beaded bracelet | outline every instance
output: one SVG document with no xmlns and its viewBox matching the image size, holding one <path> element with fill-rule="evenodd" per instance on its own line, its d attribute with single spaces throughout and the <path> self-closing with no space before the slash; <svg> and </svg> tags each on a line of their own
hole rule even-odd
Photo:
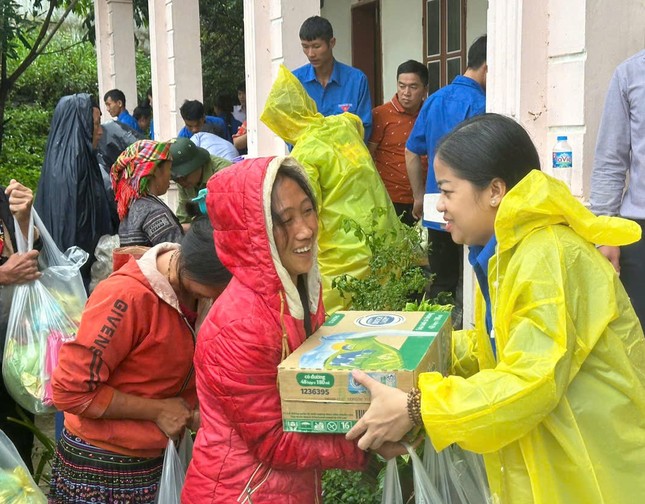
<svg viewBox="0 0 645 504">
<path fill-rule="evenodd" d="M 421 404 L 420 402 L 421 398 L 421 394 L 419 389 L 415 387 L 407 394 L 407 407 L 408 415 L 414 426 L 422 426 Z"/>
</svg>

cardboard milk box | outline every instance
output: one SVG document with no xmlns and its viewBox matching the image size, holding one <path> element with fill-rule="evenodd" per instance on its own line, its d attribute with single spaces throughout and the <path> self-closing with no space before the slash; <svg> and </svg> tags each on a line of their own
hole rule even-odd
<svg viewBox="0 0 645 504">
<path fill-rule="evenodd" d="M 407 392 L 417 384 L 419 373 L 430 371 L 446 373 L 451 353 L 451 323 L 450 312 L 369 312 L 348 311 L 337 312 L 296 350 L 279 365 L 278 372 L 284 430 L 292 432 L 321 433 L 346 433 L 366 411 L 370 402 L 369 392 L 352 379 L 351 369 L 360 369 L 385 384 Z"/>
</svg>

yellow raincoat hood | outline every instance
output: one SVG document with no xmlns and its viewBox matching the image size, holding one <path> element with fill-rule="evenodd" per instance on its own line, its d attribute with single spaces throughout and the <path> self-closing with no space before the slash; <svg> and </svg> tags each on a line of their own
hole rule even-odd
<svg viewBox="0 0 645 504">
<path fill-rule="evenodd" d="M 326 311 L 330 313 L 348 307 L 350 300 L 341 298 L 338 292 L 331 288 L 332 280 L 344 272 L 362 279 L 369 271 L 370 249 L 352 233 L 343 232 L 342 223 L 345 218 L 352 218 L 367 229 L 372 225 L 372 209 L 382 207 L 387 211 L 378 221 L 377 230 L 388 232 L 401 226 L 394 208 L 363 139 L 363 127 L 360 117 L 350 113 L 324 117 L 317 111 L 315 102 L 310 98 L 301 84 L 286 67 L 281 66 L 260 119 L 287 143 L 295 144 L 291 155 L 305 168 L 319 205 L 318 260 L 323 283 L 323 295 Z"/>
<path fill-rule="evenodd" d="M 561 224 L 569 226 L 586 241 L 596 244 L 620 246 L 633 243 L 641 239 L 641 227 L 632 221 L 616 217 L 596 216 L 574 198 L 565 184 L 535 169 L 521 181 L 503 198 L 495 224 L 495 230 L 500 252 L 513 247 L 524 237 L 535 229 Z M 530 202 L 525 199 L 530 196 Z"/>
<path fill-rule="evenodd" d="M 475 329 L 453 333 L 453 372 L 459 376 L 443 377 L 435 372 L 422 374 L 418 383 L 422 393 L 422 413 L 426 430 L 437 450 L 455 442 L 465 449 L 484 454 L 488 478 L 497 502 L 517 504 L 641 504 L 645 495 L 645 337 L 630 302 L 611 264 L 596 250 L 594 243 L 626 245 L 640 239 L 640 227 L 625 219 L 594 216 L 577 201 L 562 183 L 536 170 L 527 176 L 502 199 L 495 224 L 498 245 L 496 255 L 490 260 L 488 274 L 496 352 L 495 359 L 484 321 L 485 306 L 479 294 Z"/>
</svg>

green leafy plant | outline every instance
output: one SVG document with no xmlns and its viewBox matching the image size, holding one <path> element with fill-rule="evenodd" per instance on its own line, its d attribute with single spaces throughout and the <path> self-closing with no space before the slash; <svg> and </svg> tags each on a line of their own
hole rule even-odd
<svg viewBox="0 0 645 504">
<path fill-rule="evenodd" d="M 23 426 L 30 430 L 34 435 L 43 445 L 43 450 L 40 454 L 38 461 L 34 468 L 33 478 L 36 484 L 39 484 L 41 479 L 49 485 L 49 478 L 46 474 L 45 469 L 48 465 L 51 469 L 51 463 L 56 451 L 56 442 L 36 426 L 32 420 L 25 414 L 23 410 L 17 407 L 17 411 L 20 418 L 8 417 L 8 420 L 15 423 Z"/>
<path fill-rule="evenodd" d="M 382 487 L 379 487 L 378 481 L 366 479 L 365 475 L 360 472 L 335 469 L 323 472 L 322 486 L 324 501 L 327 504 L 379 504 L 381 501 Z"/>
<path fill-rule="evenodd" d="M 411 301 L 406 303 L 402 311 L 421 311 L 423 312 L 428 311 L 432 312 L 441 311 L 452 311 L 454 307 L 451 294 L 447 292 L 441 292 L 434 300 L 430 301 L 426 300 L 424 296 L 420 301 Z"/>
<path fill-rule="evenodd" d="M 453 307 L 451 293 L 442 293 L 433 300 L 426 300 L 424 296 L 418 297 L 431 280 L 420 265 L 427 252 L 423 246 L 424 239 L 417 228 L 401 224 L 400 229 L 393 229 L 384 233 L 376 228 L 379 220 L 386 210 L 382 208 L 377 208 L 372 211 L 370 226 L 366 228 L 353 219 L 343 220 L 343 230 L 347 233 L 352 233 L 367 245 L 372 255 L 369 264 L 369 274 L 361 279 L 346 274 L 335 277 L 331 286 L 338 289 L 342 297 L 351 296 L 351 310 L 442 311 L 451 311 Z M 383 486 L 385 465 L 381 458 L 374 458 L 365 474 L 340 470 L 326 471 L 323 476 L 324 502 L 343 503 L 380 503 Z M 407 457 L 401 457 L 397 461 L 405 502 L 413 502 L 412 469 Z"/>
<path fill-rule="evenodd" d="M 424 254 L 421 235 L 417 229 L 403 224 L 398 228 L 382 232 L 377 227 L 379 220 L 387 210 L 379 207 L 372 210 L 370 226 L 366 228 L 353 219 L 345 219 L 342 224 L 344 232 L 353 234 L 367 245 L 371 253 L 369 264 L 369 273 L 363 278 L 357 278 L 348 274 L 339 275 L 332 282 L 332 287 L 337 289 L 342 297 L 351 296 L 351 310 L 402 310 L 411 297 L 420 294 L 428 283 L 427 275 L 419 265 Z"/>
</svg>

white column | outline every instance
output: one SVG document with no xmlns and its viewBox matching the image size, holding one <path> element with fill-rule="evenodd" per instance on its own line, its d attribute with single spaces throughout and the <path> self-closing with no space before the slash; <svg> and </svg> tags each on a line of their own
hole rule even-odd
<svg viewBox="0 0 645 504">
<path fill-rule="evenodd" d="M 116 88 L 125 93 L 127 109 L 131 112 L 137 105 L 134 28 L 132 0 L 94 0 L 95 18 L 95 26 L 99 91 L 98 101 L 101 105 L 104 120 L 111 118 L 103 104 L 103 95 L 109 90 Z"/>
<path fill-rule="evenodd" d="M 178 109 L 185 99 L 202 101 L 202 71 L 200 45 L 199 0 L 149 0 L 151 62 L 155 140 L 167 140 L 174 137 L 184 124 Z"/>
<path fill-rule="evenodd" d="M 584 106 L 585 141 L 579 152 L 582 160 L 582 179 L 577 181 L 586 199 L 590 192 L 590 182 L 596 141 L 606 94 L 610 79 L 617 65 L 629 57 L 645 48 L 645 0 L 620 0 L 609 2 L 601 0 L 586 0 L 585 21 L 586 52 Z"/>
<path fill-rule="evenodd" d="M 307 62 L 301 50 L 298 35 L 300 25 L 308 17 L 319 14 L 320 0 L 244 0 L 245 47 L 247 111 L 248 149 L 250 156 L 280 155 L 285 153 L 285 144 L 264 125 L 259 120 L 280 64 L 284 64 L 291 70 Z"/>
</svg>

